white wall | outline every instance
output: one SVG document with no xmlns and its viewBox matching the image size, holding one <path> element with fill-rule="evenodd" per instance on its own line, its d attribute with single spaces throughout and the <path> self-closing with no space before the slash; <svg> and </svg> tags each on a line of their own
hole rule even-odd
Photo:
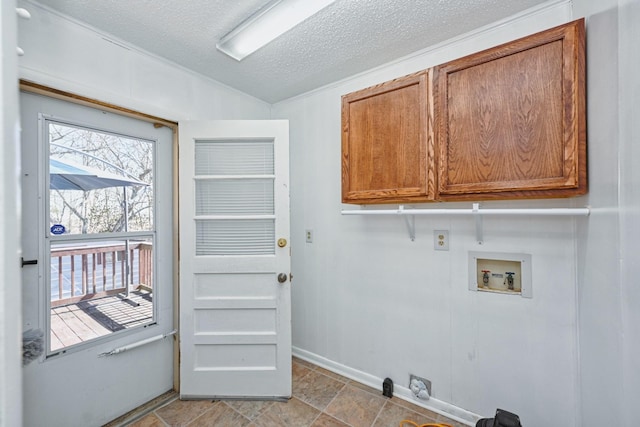
<svg viewBox="0 0 640 427">
<path fill-rule="evenodd" d="M 2 141 L 0 145 L 0 225 L 1 229 L 0 248 L 0 426 L 22 426 L 21 333 L 20 308 L 21 294 L 21 286 L 19 265 L 20 257 L 20 247 L 14 242 L 19 241 L 20 220 L 19 211 L 19 201 L 20 195 L 18 178 L 19 138 L 18 92 L 16 87 L 17 71 L 16 40 L 17 36 L 15 2 L 11 0 L 3 0 L 0 5 L 0 32 L 2 36 L 0 44 L 0 112 L 0 137 Z"/>
<path fill-rule="evenodd" d="M 19 0 L 18 4 L 31 12 L 32 18 L 19 24 L 19 41 L 26 53 L 19 63 L 21 78 L 161 117 L 169 120 L 226 119 L 260 119 L 269 118 L 270 110 L 269 104 L 194 73 L 68 18 L 52 12 L 35 2 Z"/>
<path fill-rule="evenodd" d="M 636 162 L 640 155 L 638 144 L 640 133 L 640 79 L 636 76 L 640 61 L 638 54 L 640 3 L 636 0 L 574 0 L 575 14 L 588 16 L 588 121 L 590 172 L 591 186 L 587 201 L 593 208 L 593 215 L 578 229 L 579 301 L 579 324 L 582 426 L 616 425 L 627 426 L 637 425 L 640 417 L 640 364 L 637 357 L 640 352 L 640 293 L 637 285 L 640 269 L 637 258 L 640 235 L 640 195 L 638 191 L 640 183 Z"/>
<path fill-rule="evenodd" d="M 640 276 L 640 263 L 637 263 L 640 238 L 640 171 L 636 164 L 640 156 L 640 98 L 640 79 L 637 74 L 640 69 L 640 55 L 638 55 L 638 44 L 640 40 L 640 0 L 619 0 L 619 7 L 619 88 L 619 123 L 621 179 L 620 187 L 621 225 L 621 278 L 622 290 L 621 294 L 622 342 L 621 363 L 623 374 L 621 403 L 622 409 L 621 425 L 636 425 L 640 417 L 640 364 L 638 356 L 640 352 L 640 287 L 636 285 Z"/>
<path fill-rule="evenodd" d="M 340 204 L 340 95 L 451 60 L 482 49 L 570 21 L 573 17 L 570 2 L 554 3 L 543 8 L 344 81 L 275 105 L 274 116 L 291 120 L 291 173 L 293 272 L 293 338 L 297 353 L 373 380 L 391 377 L 397 385 L 407 387 L 410 372 L 432 380 L 434 398 L 478 414 L 492 415 L 497 406 L 518 413 L 526 426 L 579 426 L 579 402 L 575 239 L 578 220 L 566 218 L 487 218 L 484 222 L 485 244 L 475 243 L 475 223 L 471 218 L 416 217 L 416 240 L 411 242 L 401 217 L 340 216 L 340 208 L 358 208 Z M 467 251 L 523 252 L 533 255 L 533 299 L 467 291 Z M 569 200 L 485 203 L 485 206 L 584 206 L 584 198 Z M 451 245 L 450 252 L 435 252 L 432 245 L 434 229 L 449 229 Z M 305 243 L 304 229 L 314 229 L 314 243 Z M 445 206 L 470 206 L 450 203 Z"/>
<path fill-rule="evenodd" d="M 621 425 L 621 372 L 620 360 L 614 363 L 621 351 L 620 291 L 622 286 L 619 265 L 620 253 L 619 204 L 618 181 L 619 177 L 618 86 L 618 14 L 616 0 L 603 2 L 597 1 L 580 1 L 575 6 L 577 13 L 588 15 L 587 50 L 588 76 L 588 110 L 589 170 L 590 190 L 587 198 L 593 212 L 588 220 L 581 223 L 578 232 L 578 263 L 579 327 L 582 421 L 585 426 L 612 425 Z"/>
</svg>

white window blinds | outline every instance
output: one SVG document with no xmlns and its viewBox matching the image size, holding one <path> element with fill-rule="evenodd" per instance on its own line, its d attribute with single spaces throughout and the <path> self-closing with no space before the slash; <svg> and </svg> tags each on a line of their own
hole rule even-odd
<svg viewBox="0 0 640 427">
<path fill-rule="evenodd" d="M 274 175 L 274 160 L 273 141 L 249 141 L 245 140 L 211 141 L 202 140 L 196 141 L 195 162 L 195 176 L 202 175 Z"/>
<path fill-rule="evenodd" d="M 250 141 L 244 140 L 199 140 L 195 142 L 196 256 L 222 255 L 255 255 L 275 253 L 274 176 L 274 158 L 273 141 Z"/>
</svg>

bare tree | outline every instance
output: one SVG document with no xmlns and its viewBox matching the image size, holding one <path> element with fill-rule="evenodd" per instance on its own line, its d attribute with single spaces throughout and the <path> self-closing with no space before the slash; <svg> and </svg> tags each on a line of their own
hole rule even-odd
<svg viewBox="0 0 640 427">
<path fill-rule="evenodd" d="M 124 178 L 132 177 L 149 185 L 143 185 L 97 189 L 83 192 L 78 190 L 52 190 L 50 194 L 50 210 L 51 220 L 65 225 L 71 233 L 96 233 L 124 231 L 126 222 L 130 231 L 150 230 L 153 226 L 153 142 L 94 130 L 60 124 L 52 124 L 49 129 L 50 141 L 50 156 L 59 160 L 68 161 L 119 175 Z M 128 216 L 125 220 L 125 191 Z"/>
</svg>

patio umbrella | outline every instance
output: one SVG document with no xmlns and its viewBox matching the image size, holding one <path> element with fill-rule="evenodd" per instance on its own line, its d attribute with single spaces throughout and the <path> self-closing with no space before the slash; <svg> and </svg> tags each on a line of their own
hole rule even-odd
<svg viewBox="0 0 640 427">
<path fill-rule="evenodd" d="M 50 189 L 61 190 L 79 190 L 86 191 L 111 187 L 142 186 L 148 186 L 148 184 L 137 179 L 114 174 L 103 170 L 56 159 L 50 158 L 50 164 L 49 168 L 50 178 Z"/>
<path fill-rule="evenodd" d="M 125 187 L 130 186 L 148 186 L 149 184 L 131 177 L 126 177 L 98 169 L 58 159 L 49 158 L 50 189 L 57 190 L 76 190 L 87 191 L 112 187 L 123 187 L 124 230 L 128 232 L 128 201 Z M 129 271 L 129 239 L 125 241 L 125 252 L 127 271 Z M 125 280 L 126 294 L 128 298 L 129 292 L 128 274 Z"/>
</svg>

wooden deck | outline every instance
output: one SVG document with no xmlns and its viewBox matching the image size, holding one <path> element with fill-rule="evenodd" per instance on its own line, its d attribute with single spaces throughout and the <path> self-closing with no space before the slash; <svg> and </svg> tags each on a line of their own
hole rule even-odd
<svg viewBox="0 0 640 427">
<path fill-rule="evenodd" d="M 153 309 L 151 293 L 143 290 L 131 291 L 127 301 L 118 296 L 112 296 L 85 301 L 52 308 L 51 313 L 51 351 L 58 349 L 76 344 L 121 330 L 134 327 L 151 321 L 153 316 Z"/>
</svg>

